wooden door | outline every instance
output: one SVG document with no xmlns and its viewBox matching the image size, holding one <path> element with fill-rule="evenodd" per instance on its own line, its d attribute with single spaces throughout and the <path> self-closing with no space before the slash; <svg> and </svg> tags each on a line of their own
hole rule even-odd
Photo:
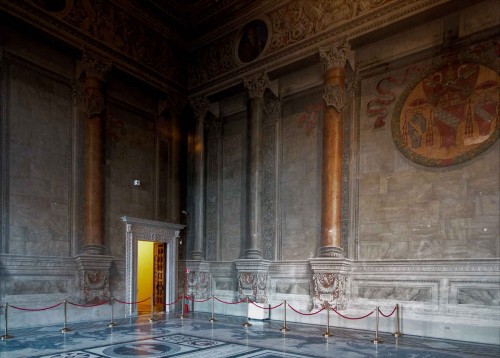
<svg viewBox="0 0 500 358">
<path fill-rule="evenodd" d="M 155 306 L 155 310 L 164 310 L 165 296 L 165 283 L 166 285 L 165 276 L 165 251 L 166 243 L 154 243 L 154 255 L 153 282 L 155 298 L 154 304 Z"/>
</svg>

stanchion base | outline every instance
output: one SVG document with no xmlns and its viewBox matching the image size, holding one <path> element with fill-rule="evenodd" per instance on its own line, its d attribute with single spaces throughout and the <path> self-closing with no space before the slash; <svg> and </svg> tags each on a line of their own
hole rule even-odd
<svg viewBox="0 0 500 358">
<path fill-rule="evenodd" d="M 66 333 L 72 331 L 70 328 L 64 327 L 66 328 L 62 328 L 60 331 L 60 333 Z"/>
<path fill-rule="evenodd" d="M 286 333 L 284 332 L 291 330 L 285 326 L 284 326 L 279 330 L 283 333 Z"/>
<path fill-rule="evenodd" d="M 111 328 L 116 326 L 116 323 L 112 322 L 110 322 L 110 324 L 109 322 L 107 326 Z"/>
<path fill-rule="evenodd" d="M 150 318 L 149 321 L 151 323 L 155 322 L 157 320 L 154 318 Z"/>
<path fill-rule="evenodd" d="M 370 341 L 375 344 L 383 343 L 383 340 L 378 338 L 376 338 Z"/>
<path fill-rule="evenodd" d="M 212 317 L 212 318 L 209 319 L 209 322 L 215 322 L 218 320 L 216 319 Z"/>
<path fill-rule="evenodd" d="M 323 335 L 323 337 L 330 337 L 334 335 L 332 334 L 328 331 L 326 331 Z"/>
<path fill-rule="evenodd" d="M 5 340 L 10 339 L 15 337 L 7 334 L 6 335 L 2 335 L 0 338 L 0 340 Z"/>
<path fill-rule="evenodd" d="M 396 332 L 392 334 L 394 337 L 398 338 L 402 336 L 402 333 L 400 332 Z"/>
<path fill-rule="evenodd" d="M 242 325 L 245 327 L 248 327 L 253 325 L 251 323 L 247 321 L 248 322 L 244 322 Z"/>
</svg>

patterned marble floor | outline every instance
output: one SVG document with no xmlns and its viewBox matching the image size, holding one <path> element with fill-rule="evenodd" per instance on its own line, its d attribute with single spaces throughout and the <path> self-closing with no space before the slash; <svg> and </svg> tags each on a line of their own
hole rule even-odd
<svg viewBox="0 0 500 358">
<path fill-rule="evenodd" d="M 374 338 L 374 332 L 332 328 L 333 337 L 323 338 L 324 327 L 289 323 L 290 330 L 284 335 L 280 332 L 281 322 L 271 321 L 251 321 L 252 326 L 247 328 L 242 326 L 244 318 L 223 316 L 216 322 L 210 323 L 206 314 L 197 313 L 183 319 L 161 316 L 152 323 L 145 317 L 117 320 L 114 328 L 107 328 L 107 322 L 95 322 L 68 324 L 72 331 L 63 334 L 58 331 L 62 328 L 53 326 L 23 329 L 15 329 L 8 331 L 14 338 L 0 341 L 0 358 L 32 358 L 36 357 L 51 358 L 96 358 L 111 357 L 118 358 L 139 357 L 156 358 L 163 357 L 238 358 L 323 357 L 358 358 L 369 357 L 447 358 L 458 357 L 500 357 L 500 346 L 424 338 L 405 335 L 397 340 L 389 334 L 379 335 L 385 342 L 375 345 L 369 341 Z"/>
</svg>

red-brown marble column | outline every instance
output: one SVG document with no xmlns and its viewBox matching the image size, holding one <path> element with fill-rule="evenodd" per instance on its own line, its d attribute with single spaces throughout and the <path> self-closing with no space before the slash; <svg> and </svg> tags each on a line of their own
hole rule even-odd
<svg viewBox="0 0 500 358">
<path fill-rule="evenodd" d="M 105 144 L 104 140 L 105 106 L 105 98 L 104 85 L 105 79 L 111 68 L 111 62 L 100 59 L 96 56 L 85 52 L 82 60 L 84 80 L 85 131 L 84 160 L 84 245 L 83 250 L 84 254 L 97 255 L 104 254 L 105 249 L 104 226 L 104 199 L 105 195 L 104 168 Z"/>
<path fill-rule="evenodd" d="M 204 97 L 195 97 L 190 100 L 195 116 L 195 128 L 190 145 L 189 151 L 194 165 L 193 170 L 193 176 L 194 194 L 193 198 L 194 202 L 193 208 L 195 212 L 190 217 L 190 224 L 192 225 L 194 233 L 194 245 L 190 256 L 194 260 L 204 260 L 204 247 L 205 243 L 204 230 L 205 223 L 204 196 L 205 189 L 204 185 L 205 161 L 204 157 L 205 147 L 205 135 L 204 131 L 205 121 L 205 117 L 209 108 L 209 101 Z"/>
<path fill-rule="evenodd" d="M 247 118 L 247 159 L 246 210 L 247 214 L 246 225 L 246 242 L 244 254 L 244 259 L 262 259 L 262 251 L 261 247 L 262 243 L 261 220 L 261 169 L 262 163 L 260 143 L 262 133 L 261 132 L 263 117 L 263 98 L 265 89 L 269 87 L 269 79 L 266 73 L 250 78 L 244 79 L 244 84 L 248 91 Z"/>
<path fill-rule="evenodd" d="M 320 257 L 343 257 L 343 251 L 341 245 L 341 215 L 342 193 L 342 159 L 343 137 L 343 109 L 347 103 L 348 94 L 346 90 L 345 75 L 345 62 L 350 61 L 352 66 L 353 55 L 347 42 L 342 45 L 328 50 L 320 50 L 320 57 L 325 66 L 324 81 L 325 93 L 323 97 L 326 104 L 323 120 L 323 146 L 322 169 L 322 200 L 321 223 L 321 246 L 318 253 Z"/>
</svg>

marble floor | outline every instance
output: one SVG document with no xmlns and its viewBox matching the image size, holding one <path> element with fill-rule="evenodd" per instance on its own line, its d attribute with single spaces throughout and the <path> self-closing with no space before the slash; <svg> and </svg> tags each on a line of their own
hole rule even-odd
<svg viewBox="0 0 500 358">
<path fill-rule="evenodd" d="M 52 326 L 9 330 L 9 334 L 15 338 L 0 341 L 0 358 L 32 357 L 59 358 L 146 357 L 150 358 L 165 357 L 180 357 L 221 358 L 238 357 L 242 358 L 315 357 L 332 357 L 351 358 L 374 357 L 442 358 L 461 357 L 500 357 L 500 346 L 425 338 L 405 335 L 397 339 L 386 333 L 379 334 L 384 343 L 374 344 L 369 340 L 374 338 L 374 332 L 336 328 L 331 328 L 332 337 L 324 338 L 325 327 L 288 323 L 290 330 L 283 335 L 280 331 L 283 322 L 273 321 L 251 321 L 252 327 L 243 327 L 244 318 L 224 316 L 217 317 L 218 321 L 213 323 L 209 322 L 209 314 L 195 313 L 186 318 L 181 319 L 173 315 L 161 315 L 152 324 L 147 316 L 116 320 L 116 327 L 107 328 L 108 322 L 94 322 L 67 324 L 71 331 L 63 334 L 59 332 L 62 327 Z"/>
</svg>

